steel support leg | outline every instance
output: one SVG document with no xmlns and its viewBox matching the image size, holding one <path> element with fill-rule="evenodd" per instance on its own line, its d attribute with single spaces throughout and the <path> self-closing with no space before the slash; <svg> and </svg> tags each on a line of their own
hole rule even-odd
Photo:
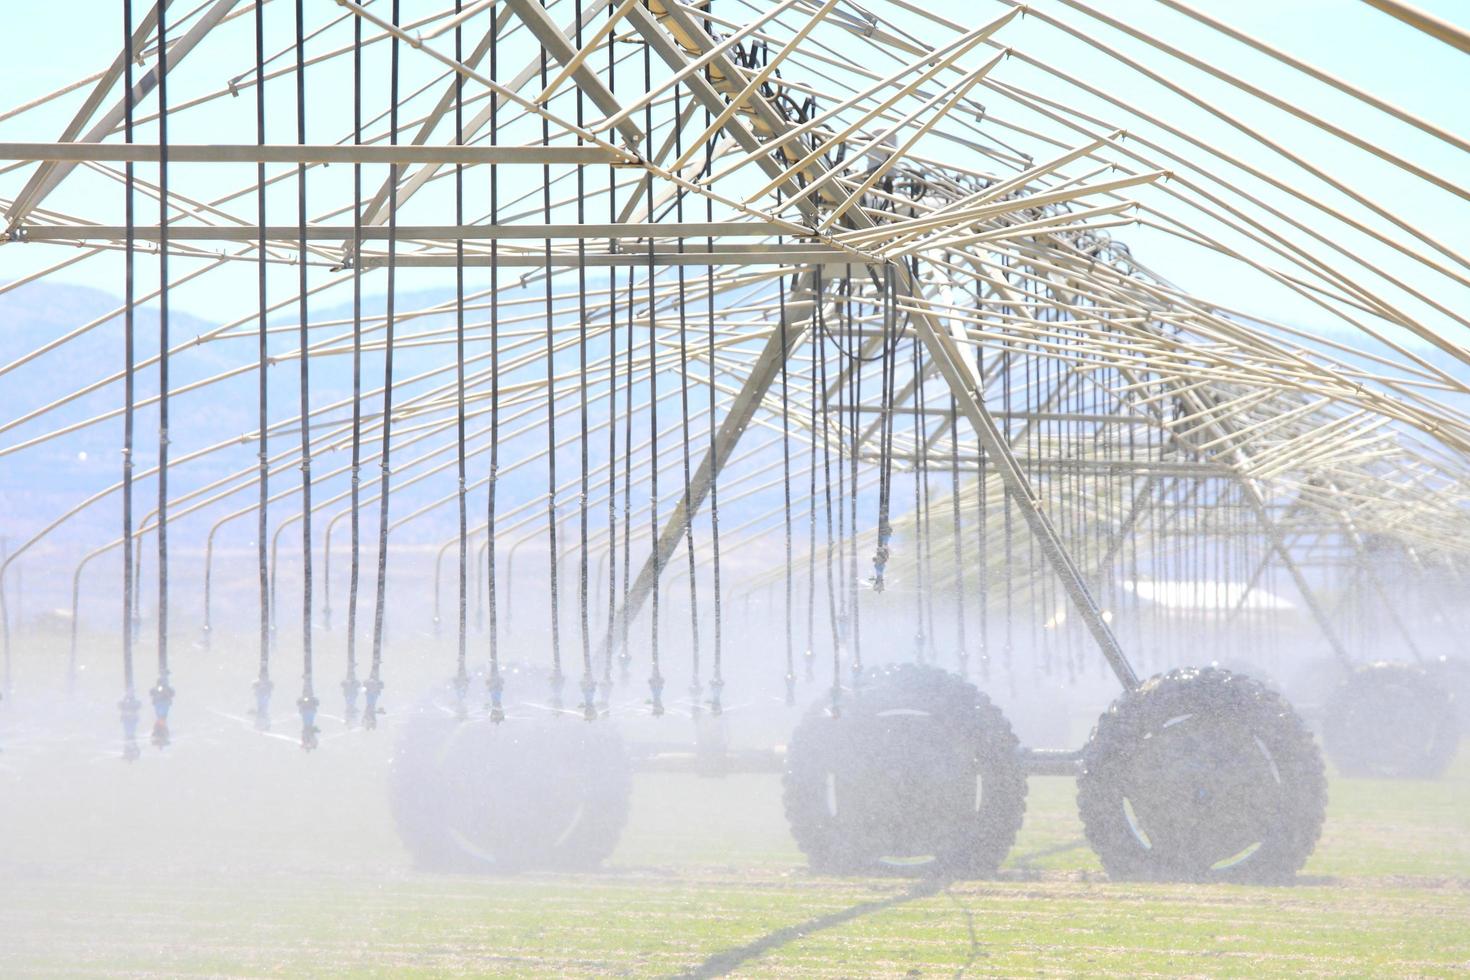
<svg viewBox="0 0 1470 980">
<path fill-rule="evenodd" d="M 942 331 L 929 313 L 913 313 L 911 323 L 956 400 L 959 409 L 968 418 L 980 442 L 1039 545 L 1044 556 L 1121 684 L 1130 691 L 1139 685 L 1139 680 L 1095 599 L 1083 573 L 1070 554 L 1005 437 L 984 404 L 978 372 L 953 339 Z M 910 298 L 914 292 L 908 269 L 900 269 L 897 278 Z"/>
<path fill-rule="evenodd" d="M 618 618 L 618 625 L 606 641 L 609 645 L 637 615 L 657 584 L 660 571 L 667 566 L 685 536 L 688 523 L 707 497 L 712 483 L 730 457 L 784 363 L 803 341 L 814 309 L 814 302 L 799 295 L 787 302 L 784 326 L 778 325 L 772 332 L 719 428 L 714 443 L 691 476 L 687 501 L 681 493 L 678 503 L 664 524 L 654 548 L 630 588 Z"/>
<path fill-rule="evenodd" d="M 1417 663 L 1423 663 L 1424 659 L 1421 649 L 1391 600 L 1382 581 L 1370 563 L 1365 543 L 1350 515 L 1343 509 L 1338 509 L 1336 515 L 1348 539 L 1352 544 L 1362 570 L 1366 575 L 1372 588 L 1379 598 L 1392 623 Z M 1331 486 L 1333 492 L 1339 492 L 1339 488 Z"/>
<path fill-rule="evenodd" d="M 1310 613 L 1334 655 L 1345 668 L 1352 669 L 1353 663 L 1332 621 L 1292 556 L 1284 536 L 1271 516 L 1260 492 L 1248 478 L 1242 477 L 1240 481 L 1247 501 L 1266 534 L 1272 549 L 1287 570 Z"/>
<path fill-rule="evenodd" d="M 1179 394 L 1195 414 L 1211 418 L 1202 428 L 1210 432 L 1212 441 L 1222 438 L 1233 444 L 1230 453 L 1240 470 L 1239 481 L 1247 503 L 1265 532 L 1272 549 L 1289 573 L 1312 617 L 1336 658 L 1346 668 L 1352 669 L 1353 663 L 1330 617 L 1292 556 L 1284 535 L 1271 516 L 1264 497 L 1253 481 L 1247 477 L 1249 458 L 1236 442 L 1234 430 L 1228 421 L 1210 417 L 1213 407 L 1198 390 L 1187 390 Z"/>
</svg>

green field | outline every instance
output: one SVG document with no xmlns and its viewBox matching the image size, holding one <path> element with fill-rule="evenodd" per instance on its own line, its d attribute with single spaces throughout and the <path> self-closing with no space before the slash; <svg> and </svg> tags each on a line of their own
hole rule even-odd
<svg viewBox="0 0 1470 980">
<path fill-rule="evenodd" d="M 93 742 L 15 743 L 0 758 L 0 975 L 334 975 L 339 974 L 901 976 L 1112 974 L 1446 975 L 1470 970 L 1470 759 L 1462 757 L 1448 779 L 1437 783 L 1333 781 L 1331 812 L 1320 847 L 1296 888 L 1123 885 L 1106 882 L 1082 839 L 1067 779 L 1033 779 L 1027 823 L 1000 880 L 947 883 L 809 876 L 786 831 L 774 776 L 744 776 L 716 781 L 666 773 L 639 776 L 629 831 L 603 873 L 490 878 L 415 873 L 390 827 L 382 794 L 384 733 L 337 738 L 309 758 L 288 742 L 230 728 L 125 766 Z"/>
</svg>

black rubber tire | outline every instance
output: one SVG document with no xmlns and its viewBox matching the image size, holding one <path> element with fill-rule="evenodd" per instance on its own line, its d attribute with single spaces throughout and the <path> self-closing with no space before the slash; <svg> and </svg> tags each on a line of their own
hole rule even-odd
<svg viewBox="0 0 1470 980">
<path fill-rule="evenodd" d="M 1024 816 L 1027 785 L 1013 731 L 1001 712 L 968 681 L 938 668 L 905 664 L 878 669 L 866 675 L 859 695 L 849 694 L 837 718 L 831 717 L 827 700 L 814 705 L 793 732 L 787 752 L 782 794 L 792 834 L 814 872 L 836 874 L 899 874 L 963 878 L 992 876 L 1011 847 Z"/>
<path fill-rule="evenodd" d="M 1324 748 L 1340 773 L 1349 777 L 1431 779 L 1441 776 L 1455 754 L 1459 739 L 1459 721 L 1453 698 L 1440 679 L 1417 665 L 1401 663 L 1377 663 L 1358 668 L 1340 685 L 1326 706 L 1323 731 Z"/>
<path fill-rule="evenodd" d="M 532 719 L 512 718 L 497 724 L 482 716 L 461 721 L 442 705 L 430 701 L 404 721 L 390 765 L 389 792 L 392 815 L 403 842 L 422 870 L 450 872 L 512 872 L 526 870 L 593 870 L 612 853 L 626 823 L 631 797 L 631 763 L 624 743 L 607 721 L 588 723 L 571 716 Z"/>
<path fill-rule="evenodd" d="M 1078 806 L 1088 839 L 1110 877 L 1121 880 L 1210 881 L 1265 884 L 1290 882 L 1314 850 L 1325 816 L 1327 789 L 1321 754 L 1303 722 L 1281 696 L 1259 682 L 1216 668 L 1182 668 L 1153 678 L 1117 699 L 1099 720 L 1084 750 L 1078 785 Z"/>
</svg>

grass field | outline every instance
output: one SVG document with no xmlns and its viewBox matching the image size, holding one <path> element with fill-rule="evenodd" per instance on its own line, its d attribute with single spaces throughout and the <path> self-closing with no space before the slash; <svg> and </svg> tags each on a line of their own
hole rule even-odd
<svg viewBox="0 0 1470 980">
<path fill-rule="evenodd" d="M 945 883 L 817 878 L 807 873 L 785 829 L 775 777 L 745 776 L 713 781 L 669 773 L 639 776 L 629 830 L 602 874 L 487 878 L 415 873 L 389 825 L 382 787 L 384 737 L 338 738 L 309 758 L 284 739 L 263 739 L 233 725 L 125 767 L 95 741 L 11 741 L 0 762 L 0 975 L 333 975 L 342 974 L 900 976 L 1115 974 L 1445 975 L 1470 971 L 1470 758 L 1462 758 L 1448 779 L 1436 783 L 1335 781 L 1324 839 L 1297 887 L 1270 888 L 1123 885 L 1106 882 L 1082 839 L 1068 779 L 1033 779 L 1027 823 L 999 881 Z"/>
</svg>

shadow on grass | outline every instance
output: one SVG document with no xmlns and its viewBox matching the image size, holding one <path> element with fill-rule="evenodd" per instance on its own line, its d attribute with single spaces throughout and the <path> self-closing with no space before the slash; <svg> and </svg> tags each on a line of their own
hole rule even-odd
<svg viewBox="0 0 1470 980">
<path fill-rule="evenodd" d="M 717 952 L 692 969 L 678 976 L 683 980 L 698 980 L 724 976 L 748 961 L 762 957 L 791 942 L 817 932 L 843 925 L 859 918 L 920 899 L 931 897 L 947 890 L 949 883 L 946 879 L 924 879 L 903 892 L 881 899 L 864 902 L 789 926 L 778 929 L 742 946 Z"/>
</svg>

